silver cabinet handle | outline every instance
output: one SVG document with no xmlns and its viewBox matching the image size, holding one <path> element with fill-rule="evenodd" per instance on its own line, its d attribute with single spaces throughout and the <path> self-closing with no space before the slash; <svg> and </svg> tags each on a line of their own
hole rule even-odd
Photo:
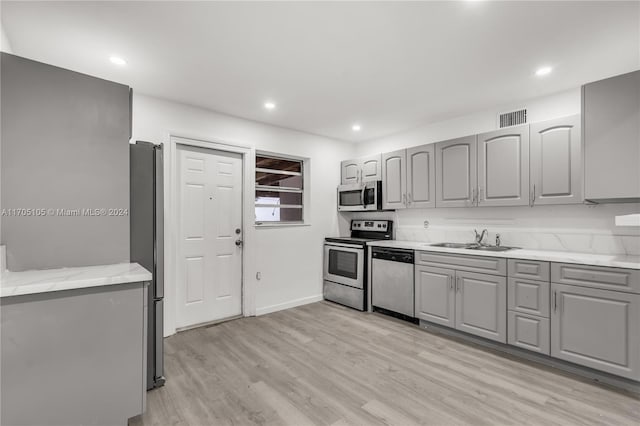
<svg viewBox="0 0 640 426">
<path fill-rule="evenodd" d="M 406 202 L 406 194 L 403 194 L 402 200 L 402 204 L 404 205 L 408 204 Z"/>
<path fill-rule="evenodd" d="M 409 193 L 407 194 L 408 204 L 411 204 L 412 202 L 412 198 L 411 193 Z"/>
<path fill-rule="evenodd" d="M 473 188 L 472 191 L 471 201 L 472 205 L 476 205 L 477 198 L 476 197 L 476 188 Z"/>
<path fill-rule="evenodd" d="M 556 312 L 557 312 L 557 293 L 555 290 L 553 293 L 553 311 Z"/>
<path fill-rule="evenodd" d="M 479 194 L 477 202 L 477 206 L 478 205 L 482 202 L 484 195 L 484 188 L 481 187 L 479 190 Z"/>
<path fill-rule="evenodd" d="M 535 202 L 536 194 L 536 186 L 534 183 L 533 185 L 531 197 L 531 201 L 530 205 L 533 207 Z"/>
<path fill-rule="evenodd" d="M 448 277 L 448 281 L 449 289 L 452 290 L 453 290 L 453 278 L 450 274 Z"/>
<path fill-rule="evenodd" d="M 560 297 L 558 301 L 558 311 L 559 315 L 562 315 L 563 313 L 563 300 L 561 296 Z"/>
<path fill-rule="evenodd" d="M 456 291 L 459 292 L 460 292 L 460 277 L 456 277 Z"/>
</svg>

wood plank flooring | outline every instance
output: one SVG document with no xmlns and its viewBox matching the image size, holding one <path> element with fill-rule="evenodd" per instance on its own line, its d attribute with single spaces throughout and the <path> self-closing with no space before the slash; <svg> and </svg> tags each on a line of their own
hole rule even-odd
<svg viewBox="0 0 640 426">
<path fill-rule="evenodd" d="M 544 366 L 517 359 L 448 337 L 434 334 L 382 315 L 362 313 L 327 302 L 321 302 L 257 317 L 245 318 L 179 333 L 164 340 L 166 386 L 148 393 L 147 413 L 130 420 L 130 425 L 334 425 L 529 425 L 638 425 L 640 421 L 640 399 L 632 394 L 607 388 Z"/>
</svg>

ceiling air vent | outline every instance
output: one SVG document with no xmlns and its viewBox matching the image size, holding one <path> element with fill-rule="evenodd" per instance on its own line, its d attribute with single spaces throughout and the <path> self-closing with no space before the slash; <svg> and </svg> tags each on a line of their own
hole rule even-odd
<svg viewBox="0 0 640 426">
<path fill-rule="evenodd" d="M 503 128 L 518 125 L 527 123 L 527 108 L 515 111 L 498 114 L 498 124 L 499 128 Z"/>
</svg>

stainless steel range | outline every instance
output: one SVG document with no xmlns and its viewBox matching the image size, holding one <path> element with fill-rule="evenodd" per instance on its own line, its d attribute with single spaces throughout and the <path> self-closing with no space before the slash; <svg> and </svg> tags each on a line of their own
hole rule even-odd
<svg viewBox="0 0 640 426">
<path fill-rule="evenodd" d="M 324 251 L 324 284 L 323 289 L 324 299 L 339 303 L 363 311 L 367 309 L 367 298 L 368 294 L 367 283 L 367 242 L 378 240 L 388 240 L 393 239 L 393 221 L 387 220 L 351 220 L 351 237 L 331 237 L 325 238 Z"/>
</svg>

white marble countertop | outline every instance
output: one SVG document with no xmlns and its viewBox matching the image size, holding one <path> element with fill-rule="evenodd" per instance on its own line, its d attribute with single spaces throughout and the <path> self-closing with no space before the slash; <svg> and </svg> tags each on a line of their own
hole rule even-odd
<svg viewBox="0 0 640 426">
<path fill-rule="evenodd" d="M 578 264 L 624 268 L 633 269 L 640 269 L 640 256 L 614 255 L 608 255 L 583 253 L 525 249 L 515 249 L 503 252 L 493 252 L 464 249 L 459 249 L 439 247 L 432 247 L 431 243 L 412 241 L 390 240 L 388 241 L 377 241 L 366 243 L 371 246 L 400 248 L 445 253 L 479 256 L 533 260 Z"/>
<path fill-rule="evenodd" d="M 111 285 L 132 282 L 150 281 L 152 277 L 151 273 L 137 263 L 123 263 L 119 264 L 40 270 L 33 270 L 18 272 L 12 272 L 6 271 L 0 275 L 0 297 L 5 297 L 49 292 Z"/>
</svg>

